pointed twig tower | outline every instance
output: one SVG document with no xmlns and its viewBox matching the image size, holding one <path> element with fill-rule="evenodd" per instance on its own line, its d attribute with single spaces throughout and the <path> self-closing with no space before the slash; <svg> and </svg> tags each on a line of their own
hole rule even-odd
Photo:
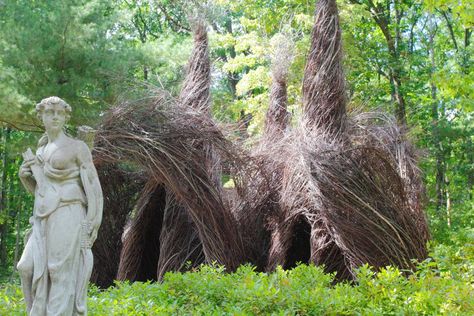
<svg viewBox="0 0 474 316">
<path fill-rule="evenodd" d="M 156 103 L 149 111 L 150 118 L 163 115 L 162 111 L 167 110 L 165 122 L 162 118 L 153 124 L 163 124 L 162 126 L 144 125 L 142 130 L 151 132 L 158 127 L 160 134 L 178 128 L 177 133 L 157 139 L 134 134 L 134 138 L 125 150 L 133 156 L 132 148 L 147 155 L 146 157 L 132 157 L 133 160 L 145 165 L 149 175 L 147 184 L 143 190 L 135 210 L 136 214 L 125 234 L 117 279 L 126 280 L 161 279 L 165 272 L 187 269 L 204 262 L 216 262 L 224 265 L 230 270 L 235 269 L 241 262 L 243 250 L 236 221 L 223 201 L 220 174 L 222 152 L 228 155 L 232 147 L 225 139 L 210 116 L 210 66 L 206 26 L 201 22 L 196 22 L 193 28 L 194 36 L 194 47 L 187 68 L 186 77 L 177 103 L 165 108 Z M 135 129 L 128 132 L 136 133 Z M 205 134 L 212 130 L 212 134 Z"/>
<path fill-rule="evenodd" d="M 413 176 L 418 172 L 407 161 L 413 162 L 413 153 L 394 144 L 405 137 L 399 129 L 394 133 L 389 124 L 377 127 L 374 121 L 364 122 L 348 117 L 346 110 L 345 78 L 342 68 L 342 47 L 336 0 L 318 0 L 316 7 L 315 20 L 303 83 L 303 119 L 300 128 L 293 130 L 285 151 L 280 154 L 285 162 L 282 180 L 280 198 L 281 215 L 272 223 L 272 235 L 267 269 L 272 270 L 278 265 L 289 268 L 299 261 L 324 265 L 327 271 L 336 271 L 339 278 L 353 278 L 354 269 L 365 263 L 378 267 L 393 264 L 405 269 L 414 268 L 411 258 L 422 259 L 426 258 L 427 224 L 417 200 L 410 195 L 409 190 L 415 187 L 419 193 L 422 188 L 406 180 L 403 170 L 408 170 Z M 384 138 L 376 135 L 376 129 L 387 131 Z"/>
</svg>

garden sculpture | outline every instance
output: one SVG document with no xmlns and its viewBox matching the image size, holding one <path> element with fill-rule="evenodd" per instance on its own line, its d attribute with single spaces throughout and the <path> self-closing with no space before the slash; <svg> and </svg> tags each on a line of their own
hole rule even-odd
<svg viewBox="0 0 474 316">
<path fill-rule="evenodd" d="M 23 155 L 24 160 L 19 172 L 21 181 L 27 190 L 35 196 L 33 215 L 29 220 L 32 227 L 31 233 L 27 236 L 26 246 L 17 267 L 21 277 L 22 286 L 29 315 L 87 315 L 86 299 L 87 295 L 87 285 L 92 271 L 93 259 L 91 248 L 96 238 L 102 218 L 103 201 L 101 188 L 90 150 L 85 142 L 72 138 L 65 133 L 63 128 L 70 116 L 71 108 L 66 102 L 57 97 L 49 97 L 41 101 L 36 107 L 38 117 L 44 125 L 46 132 L 39 142 L 36 156 L 29 148 Z M 90 134 L 83 127 L 78 134 Z"/>
</svg>

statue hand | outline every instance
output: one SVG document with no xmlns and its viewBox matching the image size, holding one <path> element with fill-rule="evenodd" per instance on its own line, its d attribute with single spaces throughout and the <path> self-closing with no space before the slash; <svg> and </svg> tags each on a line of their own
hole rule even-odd
<svg viewBox="0 0 474 316">
<path fill-rule="evenodd" d="M 90 235 L 90 239 L 91 245 L 91 247 L 97 238 L 98 231 L 97 229 L 93 229 Z"/>
<path fill-rule="evenodd" d="M 95 224 L 94 225 L 93 221 L 89 227 L 89 237 L 91 245 L 91 247 L 97 238 L 99 226 Z"/>
<path fill-rule="evenodd" d="M 30 160 L 28 161 L 24 161 L 20 167 L 19 174 L 20 178 L 25 178 L 32 177 L 32 173 L 30 165 L 31 166 L 34 162 L 34 160 Z"/>
</svg>

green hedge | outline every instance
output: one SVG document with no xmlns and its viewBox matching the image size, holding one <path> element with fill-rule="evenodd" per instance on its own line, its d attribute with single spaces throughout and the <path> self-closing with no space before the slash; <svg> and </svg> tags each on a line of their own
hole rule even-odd
<svg viewBox="0 0 474 316">
<path fill-rule="evenodd" d="M 461 247 L 439 245 L 432 250 L 432 258 L 419 264 L 419 271 L 406 277 L 399 269 L 388 267 L 375 274 L 367 265 L 359 270 L 357 284 L 341 283 L 334 285 L 332 275 L 325 274 L 320 267 L 301 265 L 290 271 L 279 269 L 272 274 L 258 273 L 250 266 L 244 266 L 231 274 L 224 273 L 222 267 L 203 266 L 197 271 L 185 273 L 167 273 L 163 284 L 151 283 L 117 283 L 115 287 L 102 292 L 95 288 L 90 288 L 88 304 L 90 315 L 175 315 L 194 314 L 217 315 L 417 315 L 447 314 L 452 315 L 474 315 L 474 243 L 467 243 Z M 18 285 L 7 284 L 0 287 L 0 315 L 24 315 L 22 295 Z"/>
</svg>

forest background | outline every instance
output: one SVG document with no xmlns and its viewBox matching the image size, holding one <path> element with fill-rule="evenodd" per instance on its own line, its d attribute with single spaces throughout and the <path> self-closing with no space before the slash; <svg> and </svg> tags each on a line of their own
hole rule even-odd
<svg viewBox="0 0 474 316">
<path fill-rule="evenodd" d="M 284 41 L 294 46 L 294 60 L 290 69 L 288 87 L 290 110 L 295 117 L 300 113 L 303 69 L 313 22 L 314 0 L 225 0 L 201 1 L 197 5 L 191 1 L 152 0 L 107 1 L 103 0 L 59 1 L 0 0 L 0 282 L 11 279 L 23 245 L 23 239 L 32 210 L 32 197 L 22 188 L 17 175 L 23 151 L 29 146 L 35 148 L 37 140 L 43 132 L 34 112 L 34 105 L 44 97 L 58 95 L 73 106 L 73 114 L 68 129 L 73 135 L 78 125 L 98 126 L 105 110 L 122 100 L 138 98 L 148 89 L 157 87 L 178 93 L 192 45 L 188 15 L 198 11 L 208 18 L 211 50 L 213 114 L 221 122 L 235 122 L 243 126 L 242 136 L 250 145 L 259 137 L 268 103 L 271 59 L 277 43 Z M 420 163 L 426 187 L 426 208 L 434 243 L 450 247 L 454 253 L 463 244 L 474 241 L 474 116 L 474 76 L 473 57 L 474 5 L 469 1 L 447 0 L 339 0 L 339 7 L 343 32 L 344 62 L 352 111 L 383 110 L 388 112 L 409 129 L 409 136 L 419 149 Z"/>
</svg>

